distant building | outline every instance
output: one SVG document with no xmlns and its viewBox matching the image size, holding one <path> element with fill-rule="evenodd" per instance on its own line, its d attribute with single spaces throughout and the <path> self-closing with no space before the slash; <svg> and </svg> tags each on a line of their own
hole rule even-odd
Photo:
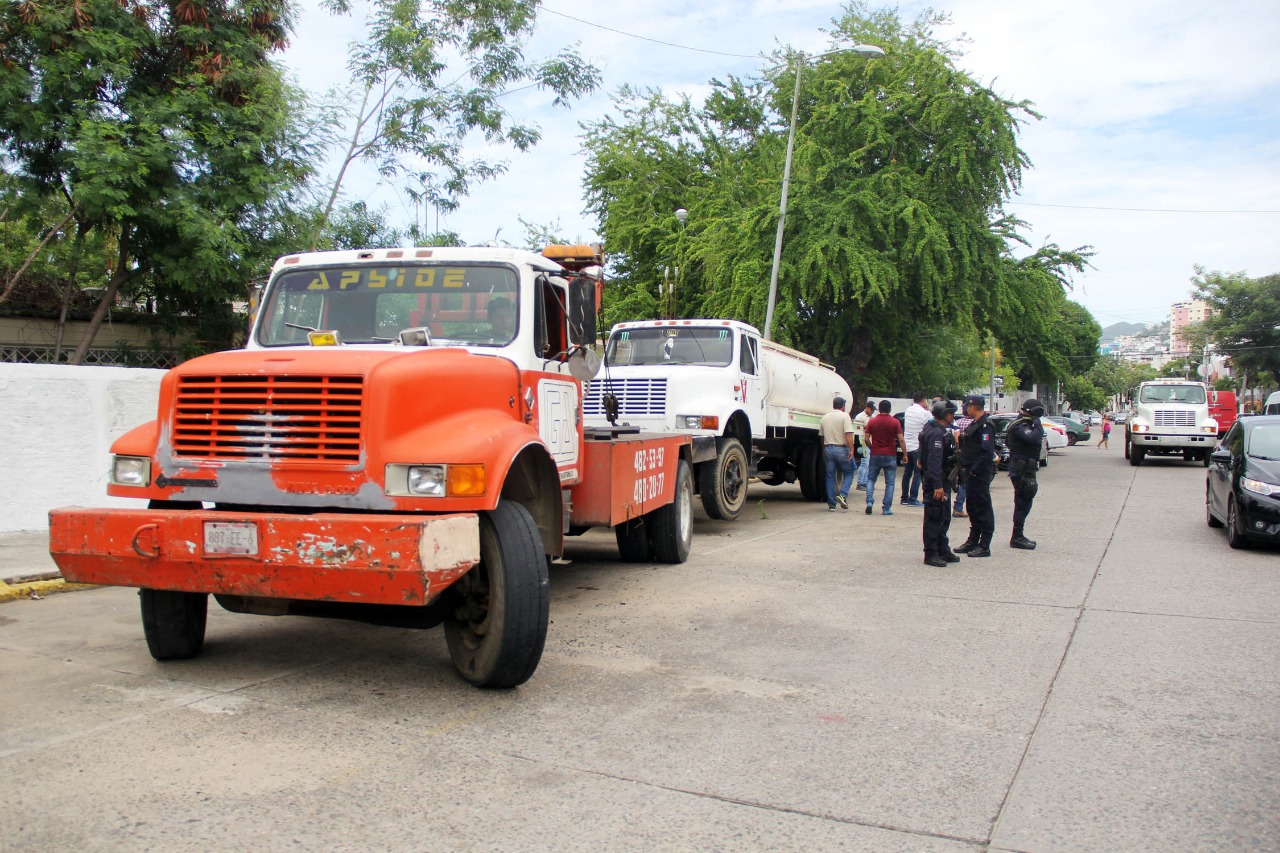
<svg viewBox="0 0 1280 853">
<path fill-rule="evenodd" d="M 1192 300 L 1183 302 L 1175 303 L 1171 306 L 1169 336 L 1169 352 L 1174 357 L 1187 357 L 1189 344 L 1181 334 L 1188 325 L 1202 323 L 1212 314 L 1212 308 L 1202 300 Z"/>
</svg>

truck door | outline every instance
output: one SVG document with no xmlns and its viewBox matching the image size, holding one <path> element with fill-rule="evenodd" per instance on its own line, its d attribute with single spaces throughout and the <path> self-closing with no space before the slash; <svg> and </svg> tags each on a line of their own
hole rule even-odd
<svg viewBox="0 0 1280 853">
<path fill-rule="evenodd" d="M 744 333 L 740 335 L 741 340 L 739 356 L 740 392 L 744 410 L 748 416 L 753 436 L 764 436 L 766 427 L 766 390 L 761 367 L 758 338 Z"/>
</svg>

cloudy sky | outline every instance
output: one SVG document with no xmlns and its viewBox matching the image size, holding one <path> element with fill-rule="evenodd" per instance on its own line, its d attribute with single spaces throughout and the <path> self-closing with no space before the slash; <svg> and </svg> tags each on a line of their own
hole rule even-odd
<svg viewBox="0 0 1280 853">
<path fill-rule="evenodd" d="M 1189 297 L 1194 267 L 1259 276 L 1280 272 L 1280 52 L 1280 4 L 1272 0 L 1224 0 L 1214 4 L 1151 0 L 942 0 L 929 6 L 952 17 L 936 34 L 950 41 L 964 37 L 960 67 L 1007 98 L 1030 100 L 1045 118 L 1024 128 L 1020 143 L 1034 163 L 1008 210 L 1031 224 L 1031 242 L 1095 247 L 1094 268 L 1076 278 L 1074 296 L 1105 326 L 1121 320 L 1148 323 L 1166 319 L 1170 303 Z M 547 0 L 527 55 L 534 58 L 573 43 L 604 73 L 602 91 L 568 109 L 551 108 L 549 95 L 531 89 L 503 100 L 513 114 L 540 124 L 544 140 L 531 154 L 510 157 L 509 172 L 470 195 L 460 211 L 439 221 L 471 244 L 497 238 L 518 243 L 524 235 L 517 216 L 582 240 L 594 239 L 596 223 L 585 215 L 580 183 L 584 165 L 578 124 L 609 112 L 609 94 L 624 84 L 701 97 L 710 77 L 750 76 L 763 65 L 758 57 L 782 43 L 811 53 L 829 49 L 825 31 L 842 6 L 814 0 L 711 0 L 697 5 L 675 0 Z M 357 29 L 351 20 L 334 20 L 307 0 L 285 60 L 305 88 L 318 92 L 346 81 L 345 46 Z M 418 214 L 399 189 L 360 169 L 345 184 L 346 197 L 388 207 L 390 220 L 408 225 Z M 903 20 L 913 19 L 927 4 L 906 1 L 897 6 Z"/>
</svg>

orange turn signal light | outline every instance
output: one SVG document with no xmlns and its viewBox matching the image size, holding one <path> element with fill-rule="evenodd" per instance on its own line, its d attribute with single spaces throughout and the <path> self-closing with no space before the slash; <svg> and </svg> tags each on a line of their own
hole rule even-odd
<svg viewBox="0 0 1280 853">
<path fill-rule="evenodd" d="M 447 495 L 452 496 L 479 496 L 484 494 L 486 486 L 485 469 L 483 465 L 475 464 L 460 465 L 453 464 L 448 466 L 447 473 Z"/>
</svg>

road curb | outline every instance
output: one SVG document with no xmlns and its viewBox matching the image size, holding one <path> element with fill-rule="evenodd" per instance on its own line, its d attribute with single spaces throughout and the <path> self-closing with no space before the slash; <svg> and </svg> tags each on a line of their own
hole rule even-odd
<svg viewBox="0 0 1280 853">
<path fill-rule="evenodd" d="M 19 583 L 10 583 L 0 580 L 0 604 L 21 599 L 34 598 L 38 599 L 48 595 L 92 588 L 90 584 L 69 583 L 59 577 L 26 581 Z"/>
</svg>

